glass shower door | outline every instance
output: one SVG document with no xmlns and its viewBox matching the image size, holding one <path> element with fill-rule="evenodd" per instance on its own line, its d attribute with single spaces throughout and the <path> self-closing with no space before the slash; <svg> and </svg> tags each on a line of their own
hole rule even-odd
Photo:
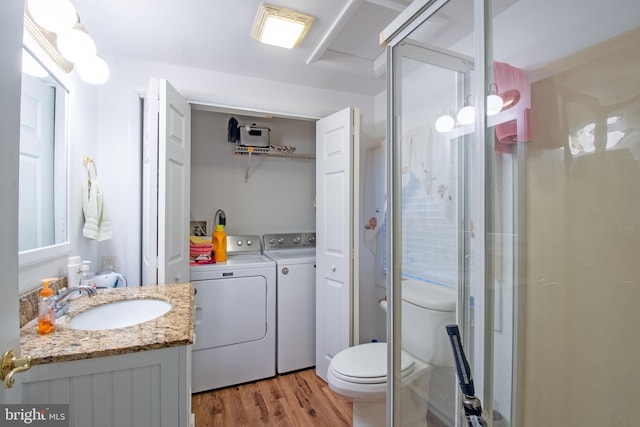
<svg viewBox="0 0 640 427">
<path fill-rule="evenodd" d="M 477 183 L 470 178 L 476 174 L 478 158 L 474 134 L 473 63 L 473 33 L 472 10 L 465 2 L 452 0 L 434 13 L 392 49 L 392 67 L 390 141 L 391 235 L 387 258 L 388 266 L 393 321 L 390 333 L 390 358 L 393 368 L 389 406 L 394 426 L 454 426 L 457 412 L 456 395 L 457 382 L 445 327 L 449 323 L 458 323 L 462 329 L 466 352 L 472 358 L 472 299 L 475 270 L 473 260 L 476 250 L 475 226 L 478 216 Z M 406 356 L 415 360 L 412 373 L 402 370 Z M 428 318 L 424 316 L 425 308 L 431 310 Z M 436 309 L 432 304 L 436 299 L 439 305 Z"/>
</svg>

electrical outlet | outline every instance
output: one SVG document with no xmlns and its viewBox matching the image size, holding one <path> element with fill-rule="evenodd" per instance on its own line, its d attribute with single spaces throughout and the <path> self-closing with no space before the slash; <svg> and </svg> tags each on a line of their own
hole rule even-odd
<svg viewBox="0 0 640 427">
<path fill-rule="evenodd" d="M 103 256 L 102 259 L 102 270 L 105 271 L 109 270 L 114 271 L 116 271 L 116 256 Z"/>
<path fill-rule="evenodd" d="M 196 236 L 208 236 L 207 231 L 207 222 L 205 221 L 198 221 L 192 220 L 194 221 L 190 221 L 190 231 L 191 235 Z"/>
</svg>

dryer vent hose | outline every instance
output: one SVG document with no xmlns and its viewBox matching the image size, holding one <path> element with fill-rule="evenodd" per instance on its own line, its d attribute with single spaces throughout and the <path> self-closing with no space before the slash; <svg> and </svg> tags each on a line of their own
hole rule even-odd
<svg viewBox="0 0 640 427">
<path fill-rule="evenodd" d="M 221 209 L 217 211 L 215 215 L 215 221 L 217 225 L 226 225 L 226 216 L 223 210 L 221 210 Z"/>
</svg>

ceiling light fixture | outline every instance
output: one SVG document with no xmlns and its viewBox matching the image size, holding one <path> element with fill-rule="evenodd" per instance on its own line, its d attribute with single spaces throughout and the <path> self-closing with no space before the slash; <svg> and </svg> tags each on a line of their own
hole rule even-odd
<svg viewBox="0 0 640 427">
<path fill-rule="evenodd" d="M 290 10 L 262 3 L 259 7 L 256 15 L 251 33 L 251 37 L 264 43 L 291 49 L 299 45 L 309 29 L 315 17 Z"/>
</svg>

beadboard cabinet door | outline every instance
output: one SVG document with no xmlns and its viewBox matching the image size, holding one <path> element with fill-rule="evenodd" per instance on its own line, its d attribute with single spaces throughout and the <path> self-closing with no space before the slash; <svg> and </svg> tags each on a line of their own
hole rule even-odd
<svg viewBox="0 0 640 427">
<path fill-rule="evenodd" d="M 71 427 L 192 427 L 191 404 L 191 346 L 182 346 L 114 356 L 34 366 L 23 376 L 23 403 L 40 404 L 70 404 Z"/>
</svg>

